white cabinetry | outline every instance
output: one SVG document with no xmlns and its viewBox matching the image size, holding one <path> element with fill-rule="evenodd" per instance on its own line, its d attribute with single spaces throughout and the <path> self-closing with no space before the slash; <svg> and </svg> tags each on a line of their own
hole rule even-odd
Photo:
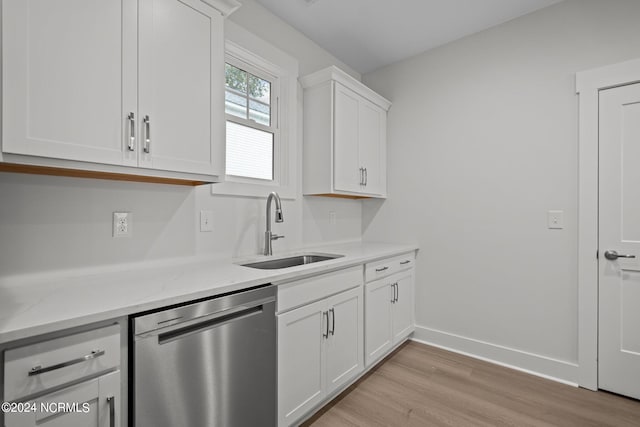
<svg viewBox="0 0 640 427">
<path fill-rule="evenodd" d="M 182 177 L 190 173 L 211 182 L 223 174 L 224 150 L 223 77 L 224 49 L 222 11 L 231 11 L 224 0 L 127 0 L 112 2 L 73 0 L 7 0 L 2 3 L 2 101 L 2 158 L 3 162 L 150 176 Z"/>
<path fill-rule="evenodd" d="M 5 412 L 4 426 L 9 427 L 33 427 L 37 426 L 58 427 L 119 427 L 121 422 L 120 326 L 114 325 L 94 330 L 53 339 L 5 351 L 4 376 L 4 401 L 19 402 L 23 410 L 9 411 Z"/>
<path fill-rule="evenodd" d="M 104 427 L 119 426 L 120 411 L 115 406 L 120 400 L 120 377 L 119 372 L 115 372 L 78 384 L 27 402 L 26 405 L 34 411 L 19 413 L 5 413 L 5 423 L 7 427 Z M 60 403 L 68 403 L 75 404 L 69 412 L 59 411 L 57 408 Z"/>
<path fill-rule="evenodd" d="M 363 313 L 362 270 L 361 266 L 279 286 L 278 295 L 278 426 L 292 425 L 330 396 L 336 393 L 363 370 Z"/>
<path fill-rule="evenodd" d="M 137 13 L 136 1 L 87 2 L 82 0 L 6 0 L 2 4 L 3 121 L 2 152 L 113 164 L 136 164 L 136 159 L 126 155 L 125 131 L 127 111 L 136 111 Z"/>
<path fill-rule="evenodd" d="M 391 103 L 334 66 L 300 79 L 304 88 L 304 194 L 343 197 L 386 197 L 386 115 Z"/>
<path fill-rule="evenodd" d="M 369 366 L 387 354 L 393 348 L 408 337 L 415 329 L 414 286 L 414 253 L 389 259 L 366 265 L 365 304 L 365 366 Z"/>
</svg>

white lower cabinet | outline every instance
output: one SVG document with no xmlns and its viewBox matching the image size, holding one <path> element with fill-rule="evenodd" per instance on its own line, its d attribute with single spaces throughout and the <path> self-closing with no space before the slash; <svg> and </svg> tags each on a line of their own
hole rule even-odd
<svg viewBox="0 0 640 427">
<path fill-rule="evenodd" d="M 119 426 L 120 412 L 120 371 L 108 374 L 53 393 L 47 394 L 37 399 L 24 403 L 22 412 L 9 412 L 5 414 L 5 426 L 10 427 L 34 427 L 38 426 L 55 427 L 114 427 Z M 23 409 L 28 407 L 28 412 Z"/>
<path fill-rule="evenodd" d="M 365 363 L 368 367 L 373 361 L 378 359 L 388 352 L 392 346 L 392 307 L 390 302 L 392 297 L 391 286 L 389 282 L 385 280 L 381 280 L 365 285 Z"/>
<path fill-rule="evenodd" d="M 278 426 L 288 426 L 294 424 L 331 394 L 337 391 L 363 371 L 363 297 L 361 283 L 359 286 L 282 313 L 278 317 Z"/>
<path fill-rule="evenodd" d="M 4 400 L 10 402 L 8 410 L 4 411 L 4 427 L 121 427 L 121 342 L 120 325 L 116 324 L 87 331 L 39 341 L 32 344 L 4 350 Z"/>
<path fill-rule="evenodd" d="M 278 316 L 278 409 L 279 426 L 290 425 L 324 399 L 325 381 L 322 367 L 326 350 L 324 333 L 325 329 L 325 315 L 326 301 L 322 300 Z"/>
<path fill-rule="evenodd" d="M 330 394 L 345 384 L 363 369 L 363 359 L 362 355 L 363 343 L 363 301 L 362 288 L 360 287 L 332 297 L 327 300 L 327 320 L 330 324 L 328 337 L 325 341 L 326 351 L 326 381 L 325 385 L 326 393 Z"/>
<path fill-rule="evenodd" d="M 414 287 L 414 267 L 365 284 L 365 365 L 368 367 L 383 357 L 395 346 L 404 340 L 415 330 Z"/>
<path fill-rule="evenodd" d="M 396 289 L 395 302 L 391 303 L 392 319 L 392 330 L 393 344 L 397 344 L 415 330 L 414 307 L 414 270 L 412 269 L 406 272 L 397 274 L 394 279 Z"/>
</svg>

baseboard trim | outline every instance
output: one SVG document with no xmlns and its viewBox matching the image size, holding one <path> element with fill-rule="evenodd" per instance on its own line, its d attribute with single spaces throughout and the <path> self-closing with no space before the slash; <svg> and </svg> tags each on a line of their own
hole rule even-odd
<svg viewBox="0 0 640 427">
<path fill-rule="evenodd" d="M 412 340 L 498 365 L 513 369 L 568 385 L 578 387 L 578 365 L 568 362 L 481 341 L 417 325 Z"/>
</svg>

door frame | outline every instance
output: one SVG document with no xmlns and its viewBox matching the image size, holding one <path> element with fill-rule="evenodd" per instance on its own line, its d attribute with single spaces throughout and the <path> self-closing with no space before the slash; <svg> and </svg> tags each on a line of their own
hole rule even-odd
<svg viewBox="0 0 640 427">
<path fill-rule="evenodd" d="M 599 92 L 606 89 L 640 82 L 640 59 L 629 61 L 576 73 L 576 92 L 579 97 L 579 139 L 578 222 L 578 384 L 582 387 L 593 390 L 598 389 L 598 265 L 597 253 L 598 247 L 598 216 L 599 104 Z"/>
</svg>

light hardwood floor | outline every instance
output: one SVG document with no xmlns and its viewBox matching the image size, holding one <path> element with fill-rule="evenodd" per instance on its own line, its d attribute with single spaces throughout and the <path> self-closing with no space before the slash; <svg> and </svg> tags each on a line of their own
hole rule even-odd
<svg viewBox="0 0 640 427">
<path fill-rule="evenodd" d="M 401 347 L 369 373 L 305 423 L 304 427 L 379 426 L 459 426 L 609 426 L 613 427 L 640 426 L 640 401 L 604 392 L 595 392 L 562 384 L 415 342 L 409 342 Z"/>
</svg>

